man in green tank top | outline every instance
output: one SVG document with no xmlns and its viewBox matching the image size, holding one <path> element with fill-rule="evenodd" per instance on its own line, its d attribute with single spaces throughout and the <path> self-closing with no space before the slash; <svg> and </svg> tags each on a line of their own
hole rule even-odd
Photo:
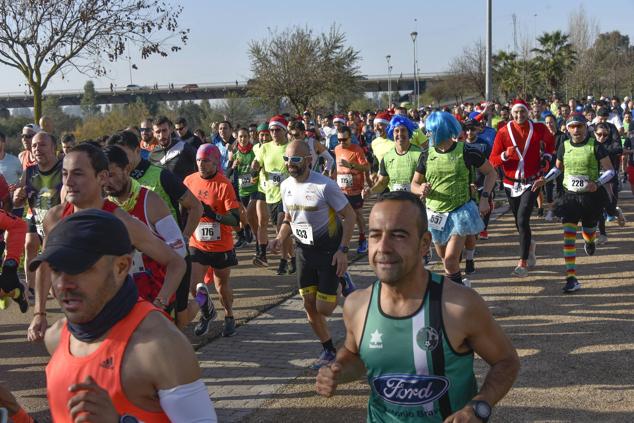
<svg viewBox="0 0 634 423">
<path fill-rule="evenodd" d="M 376 193 L 381 193 L 387 188 L 391 191 L 411 191 L 411 182 L 414 175 L 419 158 L 423 152 L 418 146 L 411 144 L 410 139 L 417 126 L 406 117 L 396 115 L 391 120 L 387 132 L 389 138 L 394 139 L 394 148 L 387 152 L 381 161 L 379 167 L 379 175 L 375 185 L 371 188 L 371 192 Z"/>
<path fill-rule="evenodd" d="M 554 180 L 563 172 L 563 182 L 564 192 L 558 199 L 554 213 L 562 219 L 564 241 L 563 252 L 566 269 L 566 283 L 562 290 L 567 294 L 579 290 L 581 286 L 576 277 L 576 239 L 579 221 L 582 225 L 582 234 L 585 244 L 584 248 L 587 255 L 594 255 L 596 247 L 595 242 L 597 223 L 602 217 L 603 209 L 609 200 L 607 192 L 603 186 L 616 176 L 607 149 L 589 134 L 585 117 L 579 113 L 574 113 L 568 119 L 566 124 L 570 138 L 559 146 L 555 167 L 551 169 L 544 179 L 544 183 Z M 608 132 L 606 128 L 597 127 L 595 134 L 608 136 Z M 603 175 L 599 173 L 600 166 L 604 171 Z"/>
<path fill-rule="evenodd" d="M 390 192 L 381 196 L 371 211 L 369 222 L 369 262 L 379 278 L 371 287 L 353 292 L 345 301 L 343 314 L 347 332 L 344 347 L 339 350 L 335 363 L 320 369 L 317 378 L 317 393 L 331 397 L 339 384 L 359 379 L 365 371 L 371 388 L 367 420 L 371 422 L 487 422 L 493 406 L 504 397 L 514 382 L 519 368 L 519 359 L 509 339 L 495 321 L 483 299 L 474 291 L 462 285 L 444 282 L 443 277 L 425 270 L 420 258 L 430 248 L 431 238 L 427 228 L 426 211 L 416 195 L 403 192 Z M 491 366 L 482 386 L 478 391 L 473 370 L 474 352 Z"/>
</svg>

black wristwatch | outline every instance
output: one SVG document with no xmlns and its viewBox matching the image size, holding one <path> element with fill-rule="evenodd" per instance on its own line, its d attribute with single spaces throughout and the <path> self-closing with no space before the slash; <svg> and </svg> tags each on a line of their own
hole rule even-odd
<svg viewBox="0 0 634 423">
<path fill-rule="evenodd" d="M 483 190 L 481 194 L 481 197 L 485 198 L 489 198 L 490 194 L 490 193 Z"/>
<path fill-rule="evenodd" d="M 480 400 L 474 400 L 469 402 L 473 410 L 476 417 L 480 419 L 483 423 L 487 423 L 491 415 L 492 410 L 490 405 L 486 401 Z"/>
<path fill-rule="evenodd" d="M 131 415 L 125 414 L 120 417 L 119 423 L 139 423 L 139 420 L 135 417 Z"/>
<path fill-rule="evenodd" d="M 344 247 L 343 245 L 339 247 L 339 251 L 340 251 L 345 254 L 347 254 L 349 251 L 349 247 L 345 246 Z"/>
</svg>

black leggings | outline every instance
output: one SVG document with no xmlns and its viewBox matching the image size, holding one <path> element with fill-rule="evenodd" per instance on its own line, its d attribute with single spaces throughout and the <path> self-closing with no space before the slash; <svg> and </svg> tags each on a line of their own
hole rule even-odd
<svg viewBox="0 0 634 423">
<path fill-rule="evenodd" d="M 534 192 L 529 189 L 520 196 L 516 197 L 510 197 L 511 190 L 505 187 L 505 190 L 509 204 L 514 216 L 516 227 L 519 233 L 520 239 L 520 258 L 525 261 L 528 257 L 531 241 L 531 236 L 530 219 L 539 191 Z"/>
<path fill-rule="evenodd" d="M 620 187 L 618 175 L 617 175 L 606 185 L 606 189 L 609 190 L 611 185 L 612 194 L 609 201 L 605 206 L 605 211 L 608 215 L 613 216 L 617 216 L 617 211 L 616 209 L 618 201 L 618 196 Z M 599 231 L 601 235 L 606 235 L 605 220 L 605 216 L 601 216 L 598 221 Z"/>
</svg>

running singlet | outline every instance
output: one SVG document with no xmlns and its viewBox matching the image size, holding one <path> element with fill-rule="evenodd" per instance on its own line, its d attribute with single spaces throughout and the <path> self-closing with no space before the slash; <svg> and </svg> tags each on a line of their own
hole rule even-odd
<svg viewBox="0 0 634 423">
<path fill-rule="evenodd" d="M 389 177 L 388 187 L 390 191 L 411 191 L 411 182 L 413 178 L 419 158 L 422 152 L 420 148 L 410 143 L 408 151 L 403 154 L 397 153 L 395 147 L 387 153 L 385 155 L 381 163 L 380 175 Z"/>
<path fill-rule="evenodd" d="M 197 171 L 185 178 L 184 183 L 189 189 L 200 201 L 209 206 L 218 214 L 225 214 L 229 213 L 231 209 L 239 209 L 239 204 L 235 195 L 235 191 L 230 181 L 223 175 L 218 172 L 212 178 L 203 179 Z M 209 252 L 224 252 L 231 251 L 233 247 L 232 227 L 203 216 L 200 221 L 196 229 L 190 238 L 189 245 L 199 250 Z"/>
<path fill-rule="evenodd" d="M 258 177 L 257 191 L 263 193 L 265 193 L 265 188 L 266 180 L 263 168 L 261 168 Z M 259 151 L 264 144 L 255 144 L 252 151 L 254 152 L 255 156 L 255 158 L 259 157 Z"/>
<path fill-rule="evenodd" d="M 242 153 L 237 148 L 234 153 L 234 160 L 240 161 L 236 169 L 235 168 L 237 178 L 240 197 L 246 197 L 257 191 L 257 183 L 253 179 L 251 175 L 251 165 L 256 156 L 253 149 L 246 153 Z"/>
<path fill-rule="evenodd" d="M 586 191 L 589 181 L 596 181 L 599 175 L 599 162 L 595 154 L 595 144 L 597 143 L 594 138 L 589 138 L 585 141 L 574 145 L 570 140 L 566 140 L 563 145 L 564 150 L 563 161 L 564 168 L 563 185 L 566 190 L 574 192 L 582 192 Z"/>
<path fill-rule="evenodd" d="M 262 176 L 266 179 L 265 188 L 266 202 L 269 204 L 274 204 L 281 201 L 280 186 L 281 182 L 287 178 L 288 174 L 283 157 L 285 153 L 287 145 L 278 145 L 274 140 L 261 146 L 257 151 L 255 159 L 257 160 L 263 169 Z"/>
<path fill-rule="evenodd" d="M 143 186 L 155 192 L 167 205 L 176 221 L 180 224 L 181 218 L 178 200 L 185 194 L 186 190 L 180 181 L 168 170 L 152 164 L 146 160 L 142 160 L 130 174 L 131 177 L 139 182 Z M 169 191 L 173 193 L 178 198 L 172 198 L 166 190 L 164 184 L 165 182 L 169 183 Z M 165 172 L 170 172 L 169 177 L 165 176 Z"/>
<path fill-rule="evenodd" d="M 334 152 L 336 157 L 337 171 L 337 183 L 341 190 L 347 195 L 351 196 L 360 194 L 363 189 L 364 183 L 364 172 L 356 169 L 347 168 L 339 165 L 339 162 L 343 159 L 351 163 L 362 165 L 367 165 L 367 160 L 363 148 L 358 145 L 350 144 L 350 146 L 345 148 L 341 145 L 335 147 Z"/>
<path fill-rule="evenodd" d="M 163 286 L 166 272 L 165 267 L 151 258 L 136 249 L 133 253 L 132 267 L 129 272 L 133 278 L 141 298 L 153 302 Z M 146 225 L 153 233 L 157 238 L 162 239 L 154 230 L 147 217 L 147 194 L 149 190 L 133 180 L 131 197 L 125 204 L 119 205 L 122 209 L 138 219 Z"/>
<path fill-rule="evenodd" d="M 8 237 L 6 237 L 6 255 L 5 260 L 12 259 L 19 262 L 24 250 L 24 244 L 27 228 L 26 223 L 20 218 L 4 211 L 0 209 L 0 230 L 8 232 Z"/>
<path fill-rule="evenodd" d="M 430 183 L 432 188 L 426 198 L 426 207 L 434 211 L 443 213 L 452 211 L 462 206 L 470 200 L 470 183 L 469 168 L 465 165 L 464 154 L 465 145 L 462 141 L 453 144 L 455 147 L 443 153 L 436 150 L 436 148 L 430 148 L 426 165 L 425 180 Z"/>
<path fill-rule="evenodd" d="M 43 236 L 43 230 L 42 223 L 47 212 L 53 207 L 61 203 L 60 194 L 62 186 L 62 162 L 60 159 L 53 168 L 46 172 L 41 171 L 37 164 L 27 168 L 25 177 L 26 191 L 29 207 L 32 213 L 37 232 L 41 236 Z"/>
<path fill-rule="evenodd" d="M 106 199 L 105 199 L 102 206 L 101 210 L 111 213 L 113 213 L 118 207 L 116 204 Z M 62 214 L 62 218 L 72 215 L 75 211 L 74 209 L 74 205 L 72 203 L 68 202 L 69 203 L 65 203 L 64 208 Z"/>
<path fill-rule="evenodd" d="M 70 334 L 66 323 L 62 326 L 59 343 L 46 368 L 47 384 L 47 393 L 52 419 L 57 423 L 72 423 L 71 416 L 67 405 L 69 400 L 76 394 L 69 391 L 68 387 L 73 384 L 82 383 L 87 376 L 91 376 L 99 386 L 107 391 L 118 414 L 129 414 L 144 422 L 169 423 L 170 421 L 164 412 L 150 412 L 134 405 L 125 394 L 121 381 L 122 362 L 130 339 L 136 329 L 149 313 L 158 310 L 146 301 L 140 300 L 133 308 L 130 313 L 112 327 L 95 352 L 79 358 L 70 354 Z"/>
<path fill-rule="evenodd" d="M 373 154 L 380 164 L 381 161 L 388 152 L 394 148 L 394 141 L 381 137 L 376 137 L 372 142 L 371 147 Z"/>
<path fill-rule="evenodd" d="M 284 211 L 291 215 L 291 227 L 293 235 L 302 247 L 312 247 L 331 250 L 338 248 L 341 225 L 336 213 L 340 211 L 348 204 L 348 200 L 333 180 L 314 171 L 310 171 L 308 178 L 303 182 L 298 182 L 293 178 L 286 179 L 282 184 L 282 198 Z"/>
<path fill-rule="evenodd" d="M 440 423 L 452 413 L 464 407 L 477 392 L 477 384 L 473 370 L 474 351 L 460 354 L 456 353 L 447 340 L 442 319 L 442 299 L 443 277 L 429 271 L 428 287 L 419 310 L 409 317 L 392 318 L 384 314 L 379 303 L 381 287 L 380 281 L 374 282 L 365 324 L 359 346 L 359 355 L 365 365 L 371 390 L 368 407 L 367 422 L 421 422 Z"/>
</svg>

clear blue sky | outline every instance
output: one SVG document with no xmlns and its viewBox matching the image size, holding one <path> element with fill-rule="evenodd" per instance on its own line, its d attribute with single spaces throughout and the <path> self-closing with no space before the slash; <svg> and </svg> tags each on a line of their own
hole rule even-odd
<svg viewBox="0 0 634 423">
<path fill-rule="evenodd" d="M 390 54 L 394 74 L 413 72 L 413 46 L 409 33 L 415 30 L 419 33 L 418 50 L 419 68 L 422 73 L 446 70 L 450 60 L 460 54 L 464 46 L 471 45 L 478 39 L 485 40 L 486 0 L 428 1 L 403 0 L 399 2 L 374 1 L 348 2 L 325 0 L 318 2 L 296 2 L 272 4 L 267 2 L 238 0 L 229 2 L 187 0 L 178 2 L 183 5 L 182 25 L 191 29 L 190 40 L 183 50 L 166 58 L 154 58 L 144 61 L 133 59 L 139 70 L 132 70 L 132 82 L 139 85 L 218 82 L 244 80 L 251 76 L 247 51 L 249 41 L 265 38 L 268 28 L 282 30 L 292 25 L 306 25 L 317 32 L 327 31 L 332 23 L 339 24 L 347 36 L 348 43 L 361 52 L 361 73 L 370 75 L 387 74 L 386 54 Z M 589 17 L 596 16 L 601 32 L 619 30 L 634 40 L 632 20 L 634 13 L 634 0 L 613 0 L 608 3 L 597 1 L 561 1 L 537 0 L 530 2 L 517 2 L 493 0 L 493 50 L 513 48 L 513 34 L 512 13 L 517 14 L 519 35 L 534 38 L 535 33 L 567 28 L 570 11 L 583 5 Z M 130 83 L 128 61 L 124 61 L 110 65 L 110 78 L 93 79 L 97 87 L 107 87 L 112 82 L 120 87 Z M 3 67 L 0 82 L 0 92 L 25 90 L 20 74 L 11 68 Z M 56 90 L 81 89 L 88 77 L 77 73 L 69 73 L 65 79 L 56 78 L 49 88 Z"/>
</svg>

